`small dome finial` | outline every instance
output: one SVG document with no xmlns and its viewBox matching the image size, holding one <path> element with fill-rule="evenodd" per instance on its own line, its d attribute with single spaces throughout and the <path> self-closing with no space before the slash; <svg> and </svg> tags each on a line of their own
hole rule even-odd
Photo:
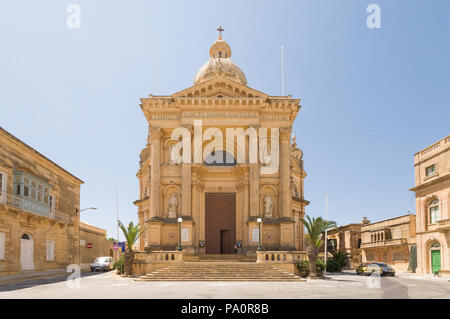
<svg viewBox="0 0 450 319">
<path fill-rule="evenodd" d="M 210 49 L 210 57 L 213 58 L 229 58 L 231 55 L 231 49 L 227 43 L 223 40 L 222 33 L 224 30 L 221 25 L 217 28 L 217 31 L 219 31 L 219 35 L 218 38 L 213 44 Z"/>
<path fill-rule="evenodd" d="M 194 78 L 194 84 L 198 84 L 210 78 L 215 75 L 221 74 L 243 85 L 247 86 L 247 80 L 244 73 L 242 71 L 231 59 L 231 48 L 222 37 L 223 27 L 220 25 L 217 29 L 219 35 L 216 41 L 211 46 L 209 52 L 210 58 L 199 70 Z"/>
</svg>

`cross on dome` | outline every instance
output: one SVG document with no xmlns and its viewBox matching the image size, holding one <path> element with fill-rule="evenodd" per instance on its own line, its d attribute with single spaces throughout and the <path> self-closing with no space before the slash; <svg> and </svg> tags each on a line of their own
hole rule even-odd
<svg viewBox="0 0 450 319">
<path fill-rule="evenodd" d="M 247 86 L 247 80 L 244 73 L 242 71 L 231 59 L 231 49 L 227 42 L 223 40 L 222 36 L 222 32 L 225 31 L 221 25 L 217 29 L 219 35 L 217 39 L 211 46 L 209 52 L 210 58 L 199 70 L 196 75 L 194 79 L 194 84 L 198 84 L 210 78 L 215 75 L 219 74 L 223 74 L 229 78 L 242 84 Z"/>
</svg>

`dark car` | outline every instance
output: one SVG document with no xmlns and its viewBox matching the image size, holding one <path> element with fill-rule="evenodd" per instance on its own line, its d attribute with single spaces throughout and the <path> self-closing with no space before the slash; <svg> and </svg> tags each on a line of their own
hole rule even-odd
<svg viewBox="0 0 450 319">
<path fill-rule="evenodd" d="M 365 268 L 364 274 L 366 275 L 370 275 L 374 273 L 381 275 L 391 276 L 395 276 L 395 269 L 390 265 L 386 263 L 380 262 L 373 262 L 368 265 Z"/>
<path fill-rule="evenodd" d="M 363 275 L 365 273 L 366 269 L 367 266 L 371 264 L 367 262 L 363 263 L 361 263 L 356 269 L 356 273 L 359 275 Z"/>
<path fill-rule="evenodd" d="M 90 268 L 92 272 L 97 271 L 107 271 L 111 269 L 112 269 L 113 263 L 114 261 L 112 257 L 98 257 L 90 266 Z"/>
</svg>

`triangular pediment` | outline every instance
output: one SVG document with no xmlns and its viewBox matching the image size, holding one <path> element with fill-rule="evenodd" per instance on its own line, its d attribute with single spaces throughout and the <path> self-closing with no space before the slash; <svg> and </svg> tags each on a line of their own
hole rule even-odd
<svg viewBox="0 0 450 319">
<path fill-rule="evenodd" d="M 259 98 L 266 99 L 268 95 L 262 92 L 256 90 L 232 80 L 223 75 L 219 75 L 212 78 L 197 85 L 192 86 L 188 88 L 178 92 L 172 95 L 174 99 L 178 98 L 201 97 L 213 97 L 236 98 Z"/>
</svg>

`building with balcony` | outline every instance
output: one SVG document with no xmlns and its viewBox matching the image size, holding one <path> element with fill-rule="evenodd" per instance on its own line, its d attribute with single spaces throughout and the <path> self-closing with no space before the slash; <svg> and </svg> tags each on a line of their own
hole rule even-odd
<svg viewBox="0 0 450 319">
<path fill-rule="evenodd" d="M 415 186 L 410 190 L 415 192 L 416 200 L 417 224 L 417 243 L 418 263 L 417 274 L 434 274 L 438 271 L 441 275 L 450 276 L 450 191 L 450 135 L 439 141 L 419 152 L 414 155 L 415 181 Z"/>
<path fill-rule="evenodd" d="M 79 218 L 80 188 L 82 181 L 40 153 L 0 127 L 0 275 L 7 275 L 23 271 L 61 269 L 70 264 L 79 263 Z"/>
<path fill-rule="evenodd" d="M 397 272 L 415 271 L 416 261 L 416 216 L 413 214 L 407 214 L 407 215 L 368 224 L 361 227 L 361 253 L 363 262 L 373 262 L 371 261 L 384 262 L 390 264 L 395 268 Z"/>
<path fill-rule="evenodd" d="M 361 230 L 362 226 L 371 223 L 365 216 L 360 223 L 354 223 L 337 227 L 327 231 L 327 252 L 332 253 L 339 251 L 344 252 L 347 256 L 347 269 L 354 269 L 362 262 L 361 249 L 360 250 L 361 242 Z"/>
</svg>

